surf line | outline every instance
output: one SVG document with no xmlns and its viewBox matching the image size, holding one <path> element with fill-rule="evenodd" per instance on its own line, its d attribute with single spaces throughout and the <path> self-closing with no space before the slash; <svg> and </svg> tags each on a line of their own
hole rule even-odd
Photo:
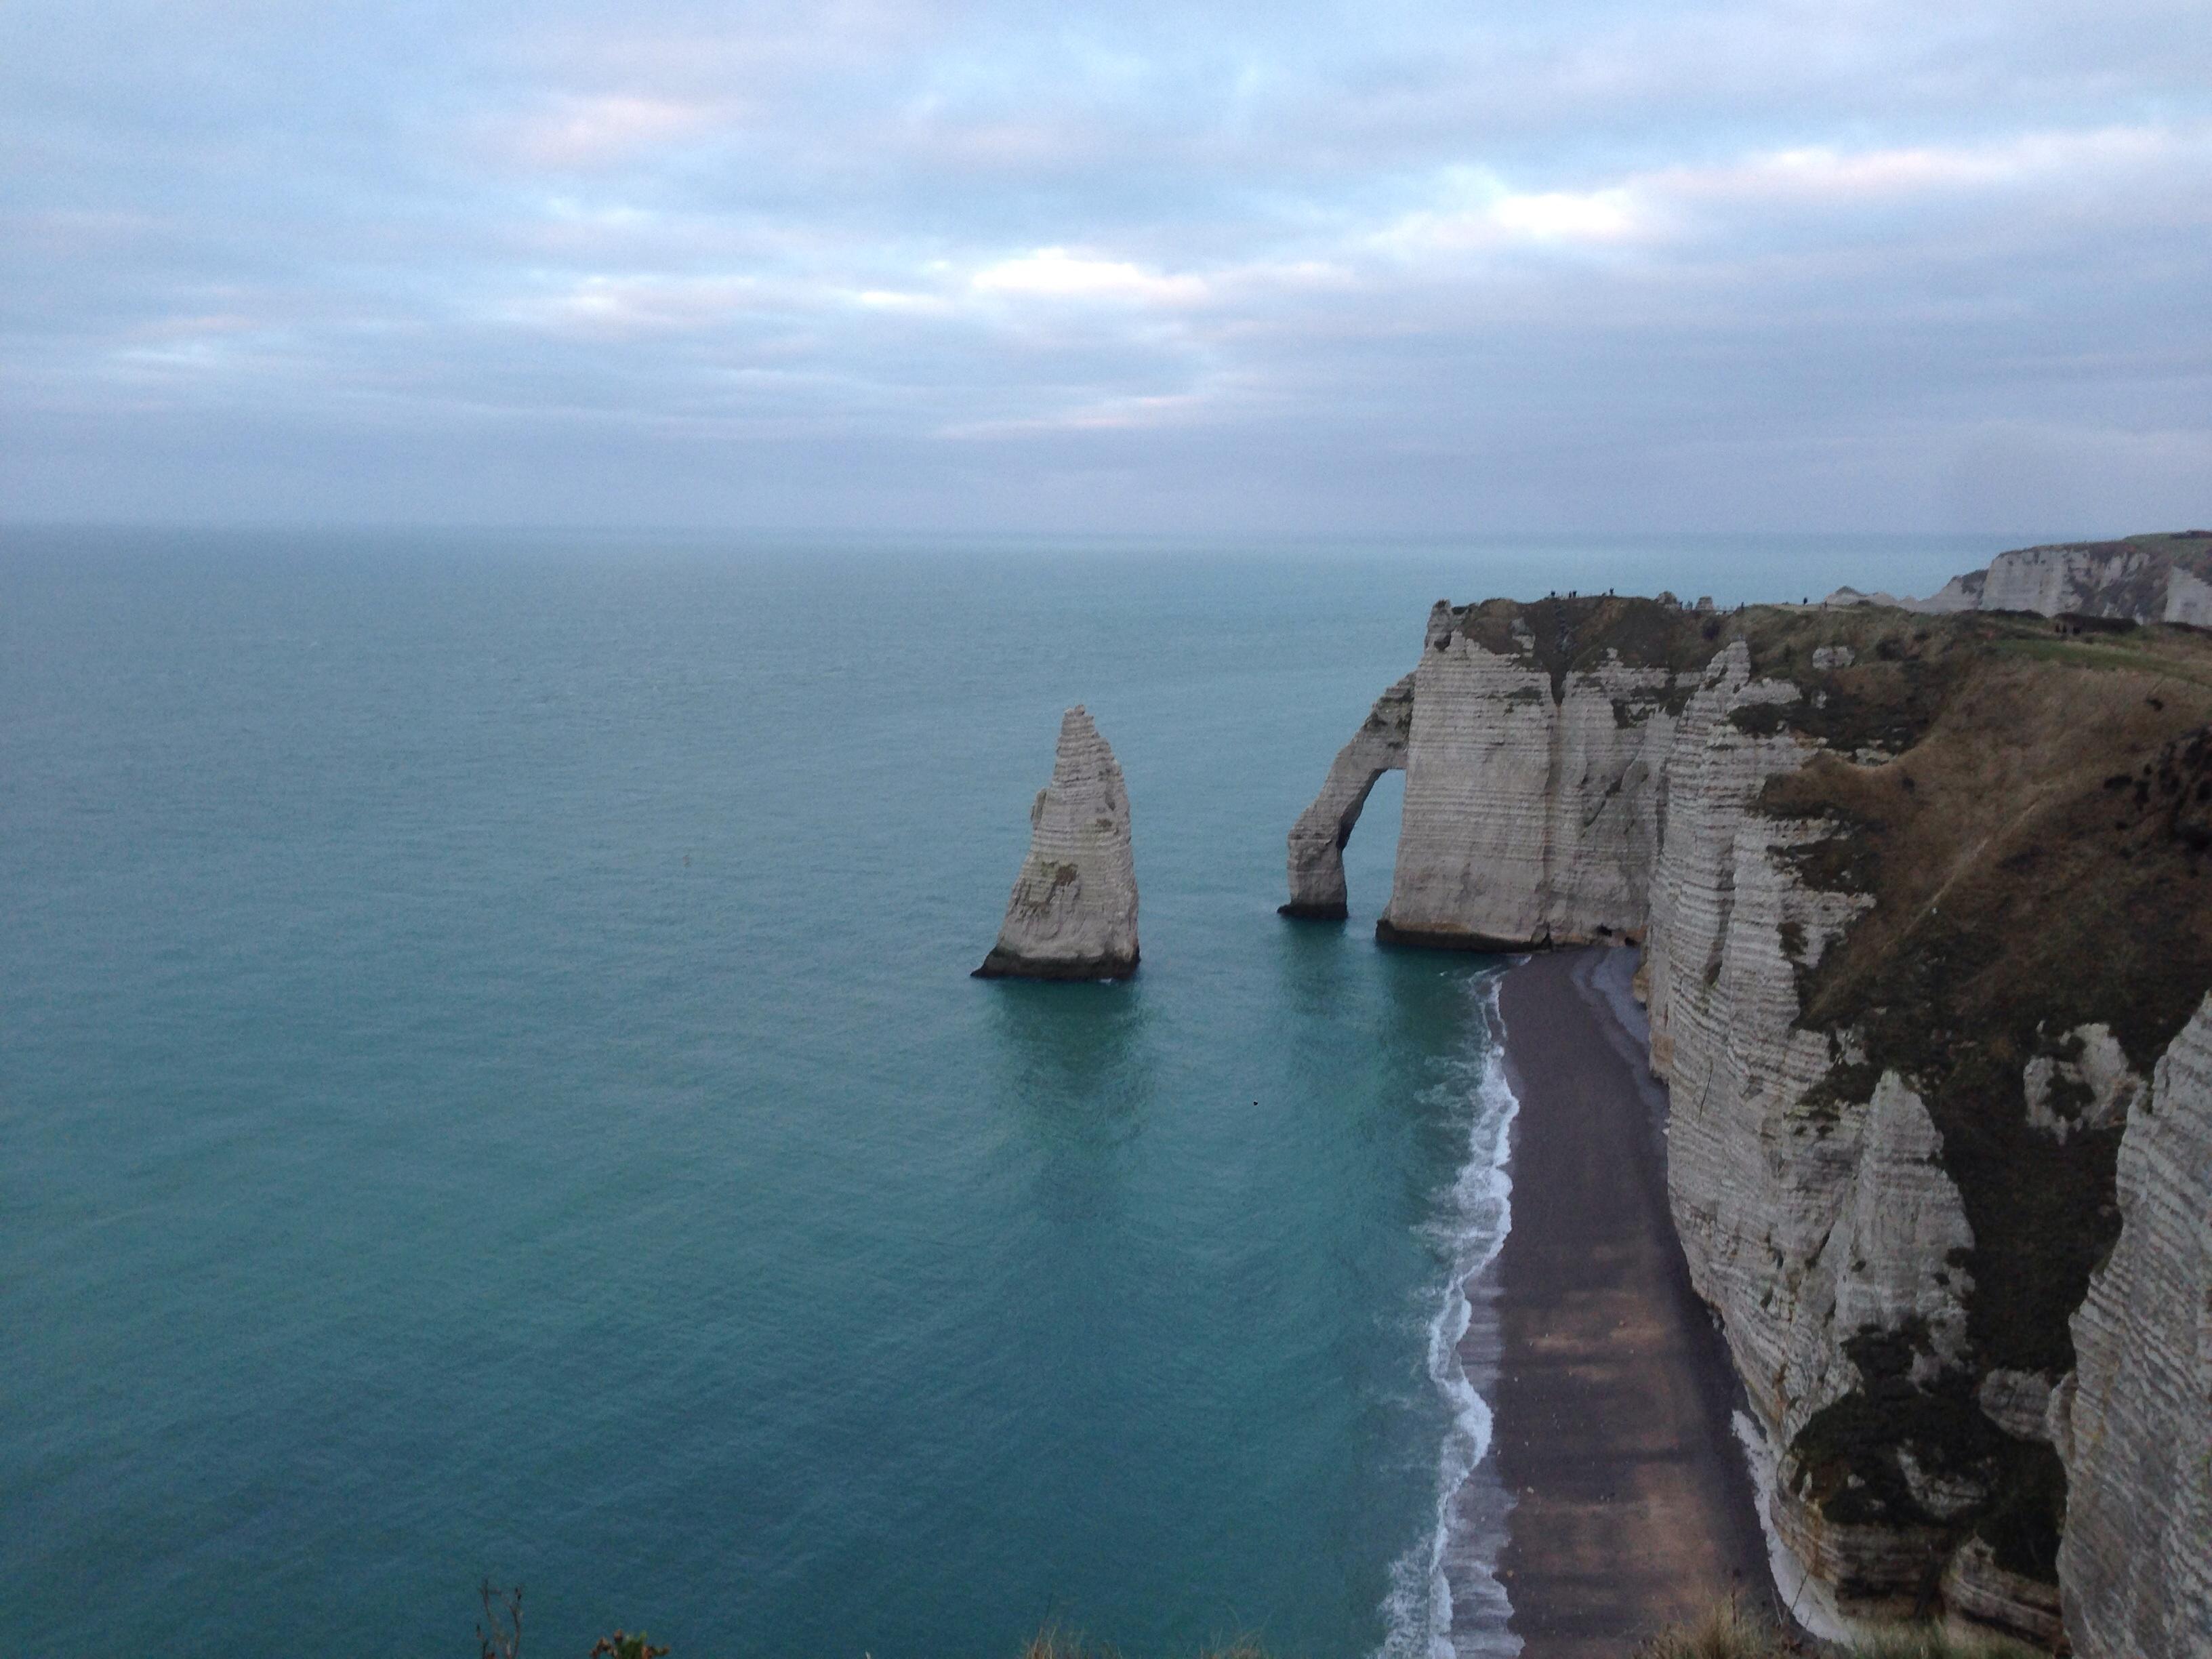
<svg viewBox="0 0 2212 1659">
<path fill-rule="evenodd" d="M 1446 1276 L 1427 1328 L 1426 1372 L 1447 1413 L 1447 1425 L 1439 1447 L 1433 1523 L 1393 1565 L 1385 1608 L 1386 1634 L 1376 1659 L 1511 1659 L 1522 1644 L 1507 1628 L 1511 1607 L 1497 1573 L 1510 1501 L 1490 1457 L 1493 1419 L 1484 1392 L 1494 1381 L 1501 1352 L 1494 1267 L 1511 1224 L 1510 1140 L 1519 1103 L 1508 1080 L 1498 969 L 1469 981 L 1469 994 L 1477 1000 L 1475 1052 L 1463 1059 L 1442 1087 L 1464 1092 L 1468 1106 L 1467 1157 L 1425 1234 L 1446 1261 Z"/>
</svg>

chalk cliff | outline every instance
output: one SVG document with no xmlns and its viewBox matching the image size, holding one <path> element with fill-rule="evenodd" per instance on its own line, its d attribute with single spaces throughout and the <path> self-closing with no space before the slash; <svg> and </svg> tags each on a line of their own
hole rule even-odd
<svg viewBox="0 0 2212 1659">
<path fill-rule="evenodd" d="M 1391 896 L 1377 934 L 1395 942 L 1496 949 L 1614 939 L 1645 944 L 1653 1070 L 1669 1084 L 1669 1196 L 1694 1285 L 1718 1316 L 1756 1419 L 1780 1456 L 1769 1522 L 1810 1575 L 1809 1596 L 1837 1620 L 1902 1617 L 1934 1608 L 2049 1643 L 2066 1623 L 2081 1654 L 2154 1659 L 2205 1652 L 2205 1447 L 2212 1445 L 2212 1252 L 2205 1194 L 2212 1152 L 2212 1033 L 2184 1034 L 2212 980 L 2212 641 L 2164 627 L 2055 639 L 2047 623 L 1990 613 L 1766 608 L 1718 616 L 1611 598 L 1440 608 L 1430 617 L 1407 718 L 1405 813 Z"/>
<path fill-rule="evenodd" d="M 1133 872 L 1129 805 L 1121 768 L 1086 711 L 1079 705 L 1063 715 L 1051 781 L 1033 803 L 1031 844 L 1012 888 L 999 939 L 975 976 L 1081 980 L 1123 978 L 1138 967 L 1138 896 Z"/>
<path fill-rule="evenodd" d="M 2070 1479 L 2068 1517 L 2058 1559 L 2069 1631 L 2080 1654 L 2212 1654 L 2212 1436 L 2205 1431 L 2212 1396 L 2212 999 L 2208 999 L 2159 1060 L 2150 1101 L 2130 1115 L 2118 1156 L 2118 1198 L 2123 1222 L 2111 1256 L 2092 1276 L 2087 1298 L 2071 1320 L 2076 1370 L 2056 1403 L 2058 1448 Z"/>
<path fill-rule="evenodd" d="M 1961 574 L 1925 600 L 1840 588 L 1826 601 L 1830 606 L 1885 605 L 1936 615 L 1978 609 L 2212 626 L 2212 532 L 2191 531 L 2136 536 L 2116 541 L 2044 545 L 2002 553 L 1984 570 Z"/>
<path fill-rule="evenodd" d="M 1666 652 L 1673 609 L 1646 599 L 1608 599 L 1520 607 L 1501 605 L 1432 611 L 1413 690 L 1404 809 L 1392 894 L 1380 931 L 1390 941 L 1495 950 L 1526 941 L 1567 943 L 1639 931 L 1657 838 L 1650 796 L 1685 677 Z"/>
</svg>

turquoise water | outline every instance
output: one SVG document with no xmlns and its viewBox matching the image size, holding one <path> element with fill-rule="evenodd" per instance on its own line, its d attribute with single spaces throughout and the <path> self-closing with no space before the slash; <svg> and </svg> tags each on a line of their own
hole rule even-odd
<svg viewBox="0 0 2212 1659">
<path fill-rule="evenodd" d="M 478 1578 L 525 1584 L 529 1653 L 581 1655 L 604 1630 L 645 1624 L 678 1656 L 1002 1656 L 1048 1618 L 1150 1656 L 1249 1631 L 1288 1656 L 1420 1651 L 1435 1634 L 1422 1594 L 1456 1401 L 1432 1372 L 1432 1332 L 1469 1249 L 1467 1169 L 1490 1125 L 1482 961 L 1378 952 L 1366 927 L 1386 896 L 1396 785 L 1387 779 L 1350 851 L 1354 921 L 1343 929 L 1280 921 L 1282 834 L 1376 693 L 1412 663 L 1429 600 L 1512 587 L 1686 585 L 1680 544 L 1184 551 L 1142 546 L 739 547 L 635 538 L 86 535 L 12 531 L 0 543 L 0 1650 L 65 1656 L 471 1653 Z M 1136 829 L 1145 968 L 1123 987 L 986 985 L 965 976 L 993 939 L 1063 706 L 1085 701 L 1126 769 Z M 1867 580 L 1869 557 L 1944 575 L 1973 550 L 1805 543 L 1790 567 Z M 1748 544 L 1707 558 L 1715 586 L 1775 555 Z"/>
</svg>

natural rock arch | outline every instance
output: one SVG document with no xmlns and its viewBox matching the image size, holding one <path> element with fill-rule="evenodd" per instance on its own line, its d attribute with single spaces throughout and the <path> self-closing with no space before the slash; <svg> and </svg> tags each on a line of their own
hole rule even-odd
<svg viewBox="0 0 2212 1659">
<path fill-rule="evenodd" d="M 1389 769 L 1405 769 L 1411 728 L 1414 676 L 1409 673 L 1379 696 L 1361 727 L 1339 752 L 1319 794 L 1289 833 L 1287 861 L 1290 901 L 1279 908 L 1286 916 L 1341 920 L 1348 915 L 1342 853 L 1376 781 Z"/>
</svg>

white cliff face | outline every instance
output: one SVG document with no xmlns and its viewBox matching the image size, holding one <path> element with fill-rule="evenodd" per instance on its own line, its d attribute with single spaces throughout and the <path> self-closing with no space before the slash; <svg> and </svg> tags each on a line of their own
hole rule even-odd
<svg viewBox="0 0 2212 1659">
<path fill-rule="evenodd" d="M 2169 574 L 2162 621 L 2200 627 L 2212 627 L 2212 584 L 2178 566 Z"/>
<path fill-rule="evenodd" d="M 1856 1171 L 1841 1234 L 1847 1250 L 1838 1273 L 1833 1322 L 1844 1334 L 1899 1333 L 1915 1326 L 1926 1333 L 1927 1347 L 1911 1361 L 1911 1380 L 1926 1385 L 1964 1362 L 1967 1344 L 1966 1296 L 1972 1283 L 1961 1264 L 1975 1243 L 1958 1188 L 1942 1166 L 1942 1139 L 1921 1097 L 1894 1072 L 1884 1072 L 1866 1109 Z"/>
<path fill-rule="evenodd" d="M 2198 1659 L 2212 1651 L 2212 998 L 2209 998 L 2158 1062 L 2150 1102 L 2129 1119 L 2118 1154 L 2119 1238 L 2072 1322 L 2077 1367 L 2059 1402 L 2057 1443 L 2069 1475 L 2067 1519 L 2058 1555 L 2067 1631 L 2082 1659 Z"/>
<path fill-rule="evenodd" d="M 1080 705 L 1063 715 L 1052 780 L 1033 805 L 1031 844 L 1012 890 L 999 939 L 976 976 L 1106 980 L 1127 976 L 1138 966 L 1137 896 L 1132 853 L 1130 811 L 1121 769 L 1085 710 Z"/>
<path fill-rule="evenodd" d="M 1968 1327 L 1973 1232 L 1927 1108 L 1909 1079 L 1887 1071 L 1863 1104 L 1821 1090 L 1837 1067 L 1861 1060 L 1850 1039 L 1802 1030 L 1795 969 L 1812 967 L 1871 900 L 1807 890 L 1788 865 L 1790 848 L 1828 831 L 1751 810 L 1764 781 L 1802 763 L 1809 750 L 1737 732 L 1723 711 L 1759 692 L 1745 659 L 1723 653 L 1685 712 L 1664 777 L 1665 831 L 1655 877 L 1647 955 L 1654 1068 L 1669 1082 L 1668 1181 L 1678 1228 L 1697 1289 L 1717 1311 L 1753 1409 L 1779 1447 L 1862 1382 L 1845 1346 L 1866 1334 L 1911 1335 L 1909 1376 L 1924 1388 L 1974 1374 Z M 2002 1369 L 1981 1376 L 1973 1396 L 1989 1423 L 2018 1442 L 2060 1443 L 2071 1487 L 2056 1586 L 2003 1569 L 1985 1541 L 1945 1529 L 1990 1496 L 1976 1472 L 1928 1466 L 1901 1445 L 1894 1463 L 1923 1519 L 1875 1526 L 1825 1516 L 1785 1457 L 1769 1516 L 1779 1540 L 1811 1574 L 1807 1594 L 1834 1618 L 1902 1616 L 1914 1609 L 1936 1564 L 1952 1612 L 2047 1644 L 2060 1634 L 2061 1586 L 2075 1651 L 2094 1659 L 2212 1655 L 2212 1004 L 2160 1062 L 2158 1101 L 2148 1115 L 2133 1109 L 2145 1091 L 2109 1026 L 2077 1026 L 2024 1070 L 2029 1123 L 2055 1140 L 2128 1121 L 2121 1153 L 2122 1239 L 2074 1322 L 2079 1382 L 2054 1399 L 2051 1376 Z"/>
<path fill-rule="evenodd" d="M 2047 616 L 2084 615 L 2212 625 L 2212 586 L 2200 572 L 2212 540 L 2199 532 L 2112 542 L 2048 545 L 1998 554 L 1986 570 L 1959 576 L 1928 599 L 1917 600 L 1839 590 L 1828 604 L 1875 603 L 1931 614 L 1967 610 L 2025 611 Z M 2180 559 L 2194 560 L 2201 568 L 2193 570 Z"/>
<path fill-rule="evenodd" d="M 2056 1591 L 2005 1571 L 1955 1528 L 1991 1496 L 1982 1473 L 1901 1443 L 1889 1462 L 1911 1506 L 1904 1512 L 1830 1514 L 1815 1474 L 1791 1449 L 1814 1418 L 1865 1384 L 1851 1345 L 1872 1337 L 1903 1355 L 1901 1379 L 1928 1389 L 1967 1368 L 1970 1228 L 1959 1188 L 1942 1166 L 1942 1140 L 1917 1090 L 1894 1071 L 1852 1089 L 1836 1079 L 1864 1059 L 1850 1036 L 1803 1030 L 1798 984 L 1874 901 L 1808 886 L 1792 855 L 1832 833 L 1832 826 L 1759 811 L 1761 789 L 1820 751 L 1810 741 L 1730 716 L 1799 696 L 1796 687 L 1752 676 L 1747 652 L 1737 645 L 1718 657 L 1686 711 L 1665 772 L 1665 823 L 1647 945 L 1654 1069 L 1669 1083 L 1668 1176 L 1671 1205 L 1694 1285 L 1717 1312 L 1753 1412 L 1783 1457 L 1766 1517 L 1776 1541 L 1804 1571 L 1803 1598 L 1833 1624 L 1911 1616 L 1939 1577 L 1955 1611 L 2037 1639 L 2055 1631 Z"/>
<path fill-rule="evenodd" d="M 1384 771 L 1406 768 L 1414 677 L 1410 673 L 1379 696 L 1361 727 L 1338 753 L 1320 794 L 1298 819 L 1288 837 L 1289 902 L 1279 908 L 1284 915 L 1323 919 L 1344 919 L 1347 898 L 1341 854 L 1373 787 Z"/>
<path fill-rule="evenodd" d="M 1826 826 L 1766 816 L 1753 809 L 1767 779 L 1800 766 L 1812 750 L 1790 734 L 1756 737 L 1728 717 L 1737 710 L 1796 698 L 1796 688 L 1754 680 L 1740 643 L 1721 654 L 1686 711 L 1667 774 L 1667 833 L 1656 878 L 1648 952 L 1654 1070 L 1669 1083 L 1668 1175 L 1671 1203 L 1694 1285 L 1717 1310 L 1752 1407 L 1771 1439 L 1785 1446 L 1815 1411 L 1840 1397 L 1856 1379 L 1835 1318 L 1839 1276 L 1856 1258 L 1831 1236 L 1849 1236 L 1859 1189 L 1869 1107 L 1842 1100 L 1816 1109 L 1803 1103 L 1839 1058 L 1824 1035 L 1798 1029 L 1797 971 L 1813 967 L 1870 901 L 1807 889 L 1789 867 L 1790 852 L 1827 834 Z"/>
<path fill-rule="evenodd" d="M 1378 933 L 1387 939 L 1488 950 L 1641 934 L 1657 836 L 1650 794 L 1674 724 L 1664 708 L 1674 678 L 1665 668 L 1632 667 L 1613 659 L 1555 681 L 1530 658 L 1492 651 L 1459 629 L 1449 607 L 1436 608 L 1413 685 L 1405 803 L 1391 898 Z"/>
<path fill-rule="evenodd" d="M 1980 605 L 1980 609 L 2029 611 L 2050 616 L 2096 608 L 2100 590 L 2149 574 L 2148 554 L 2136 550 L 2101 557 L 2080 550 L 2054 547 L 2019 550 L 1997 556 L 1989 568 Z"/>
<path fill-rule="evenodd" d="M 1752 1409 L 1782 1460 L 1769 1517 L 1776 1540 L 1810 1571 L 1807 1597 L 1840 1620 L 1909 1616 L 1936 1586 L 1951 1612 L 2047 1644 L 2059 1634 L 2059 1589 L 2013 1545 L 2010 1556 L 1973 1530 L 2008 1480 L 2057 1440 L 2074 1486 L 2059 1569 L 2070 1601 L 2081 1584 L 2108 1610 L 2069 1620 L 2079 1650 L 2092 1656 L 2212 1651 L 2212 1003 L 2159 1070 L 2162 1127 L 2138 1133 L 2148 1093 L 2109 1025 L 2091 1023 L 2051 1036 L 2021 1073 L 2029 1129 L 2051 1145 L 2130 1123 L 2123 1150 L 2123 1238 L 2073 1328 L 2081 1363 L 2078 1397 L 2043 1371 L 1983 1369 L 1969 1327 L 1977 1237 L 1922 1079 L 1870 1066 L 1856 1029 L 1804 1030 L 1803 981 L 1876 901 L 1810 884 L 1799 866 L 1837 828 L 1762 805 L 1765 788 L 1818 757 L 1819 699 L 1848 695 L 1850 680 L 1761 678 L 1738 640 L 1689 675 L 1586 652 L 1554 678 L 1529 631 L 1533 605 L 1478 637 L 1471 611 L 1433 612 L 1405 720 L 1406 805 L 1385 938 L 1415 944 L 1507 946 L 1641 937 L 1653 1071 L 1668 1084 L 1668 1174 L 1672 1209 L 1694 1285 L 1717 1315 Z M 1879 1412 L 1869 1358 L 1966 1424 L 1956 1437 L 1882 1442 L 1871 1475 L 1821 1441 L 1823 1414 Z M 1331 855 L 1349 821 L 1336 810 L 1390 749 L 1362 732 L 1310 813 Z M 1881 672 L 1840 644 L 1821 643 L 1796 659 L 1822 677 Z M 1909 790 L 1913 763 L 1870 747 L 1821 760 L 1881 779 L 1896 764 Z M 2166 1495 L 2148 1516 L 2133 1514 L 2129 1495 L 2144 1484 Z M 1868 1478 L 1889 1482 L 1880 1504 L 1852 1493 Z M 1979 577 L 1956 586 L 1961 609 L 1983 598 Z M 2154 1635 L 2148 1608 L 2183 1608 Z"/>
</svg>

